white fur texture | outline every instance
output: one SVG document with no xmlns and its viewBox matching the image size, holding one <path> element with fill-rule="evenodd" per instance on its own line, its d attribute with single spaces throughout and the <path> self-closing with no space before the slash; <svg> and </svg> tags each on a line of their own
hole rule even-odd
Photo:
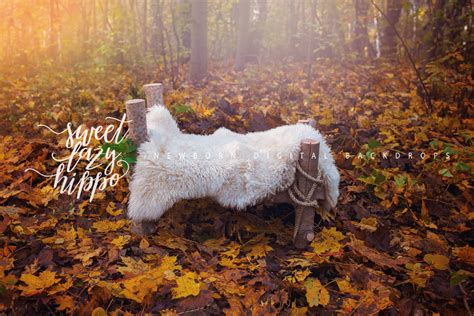
<svg viewBox="0 0 474 316">
<path fill-rule="evenodd" d="M 131 183 L 131 191 L 128 215 L 133 221 L 157 220 L 175 203 L 183 199 L 211 197 L 223 206 L 241 210 L 258 203 L 274 193 L 287 190 L 294 181 L 296 163 L 300 150 L 300 142 L 304 139 L 311 138 L 320 142 L 319 166 L 326 189 L 326 200 L 323 207 L 330 209 L 335 207 L 339 194 L 339 185 L 340 177 L 330 150 L 323 136 L 311 126 L 300 124 L 277 127 L 268 131 L 244 134 L 240 134 L 221 128 L 211 135 L 201 135 L 183 134 L 167 109 L 162 106 L 153 106 L 147 114 L 147 124 L 151 141 L 142 144 L 138 150 L 138 157 Z"/>
</svg>

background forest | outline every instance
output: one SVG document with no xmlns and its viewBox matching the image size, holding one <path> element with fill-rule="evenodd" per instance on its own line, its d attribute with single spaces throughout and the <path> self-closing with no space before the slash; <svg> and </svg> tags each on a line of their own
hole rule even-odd
<svg viewBox="0 0 474 316">
<path fill-rule="evenodd" d="M 471 0 L 4 0 L 0 2 L 0 272 L 0 313 L 17 315 L 64 314 L 122 315 L 126 313 L 240 315 L 294 315 L 331 314 L 472 315 L 474 270 L 472 186 L 473 174 L 473 5 Z M 165 103 L 186 133 L 207 134 L 222 126 L 241 133 L 264 130 L 312 117 L 332 147 L 341 176 L 341 197 L 334 222 L 316 221 L 316 238 L 308 249 L 298 252 L 292 245 L 293 210 L 285 206 L 259 206 L 240 213 L 227 210 L 208 200 L 180 202 L 160 220 L 158 233 L 143 239 L 133 234 L 126 216 L 128 181 L 97 194 L 93 201 L 59 193 L 52 180 L 24 170 L 30 167 L 45 173 L 56 168 L 50 153 L 66 153 L 65 139 L 37 125 L 44 124 L 61 131 L 68 124 L 90 126 L 106 125 L 105 116 L 122 117 L 125 99 L 143 97 L 142 84 L 163 82 Z M 388 159 L 379 158 L 388 151 Z"/>
</svg>

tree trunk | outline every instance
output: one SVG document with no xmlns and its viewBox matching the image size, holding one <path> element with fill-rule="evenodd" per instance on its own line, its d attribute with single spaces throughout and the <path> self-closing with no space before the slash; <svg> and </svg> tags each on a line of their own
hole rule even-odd
<svg viewBox="0 0 474 316">
<path fill-rule="evenodd" d="M 309 28 L 308 26 L 307 53 L 307 64 L 308 62 L 307 69 L 307 88 L 309 89 L 311 88 L 312 80 L 312 70 L 313 52 L 314 48 L 313 47 L 313 43 L 315 35 L 316 11 L 317 4 L 317 0 L 311 0 L 310 23 Z"/>
<path fill-rule="evenodd" d="M 176 83 L 179 79 L 180 58 L 180 40 L 178 31 L 176 23 L 176 5 L 174 1 L 171 1 L 170 4 L 171 8 L 172 27 L 175 40 L 176 44 L 176 69 L 175 73 L 176 77 L 174 81 L 173 82 L 173 88 L 176 88 Z"/>
<path fill-rule="evenodd" d="M 192 8 L 191 49 L 191 56 L 189 78 L 191 82 L 198 83 L 207 75 L 208 59 L 207 30 L 208 32 L 207 19 L 207 0 L 200 0 L 191 2 Z"/>
<path fill-rule="evenodd" d="M 104 2 L 103 15 L 103 20 L 102 31 L 105 39 L 106 32 L 110 29 L 109 28 L 110 24 L 108 19 L 109 9 L 109 4 L 108 0 L 105 0 Z"/>
<path fill-rule="evenodd" d="M 92 1 L 92 36 L 94 39 L 94 40 L 96 39 L 97 31 L 97 15 L 96 0 Z"/>
<path fill-rule="evenodd" d="M 237 45 L 235 65 L 235 70 L 242 70 L 244 69 L 247 52 L 249 35 L 249 29 L 250 7 L 250 0 L 239 0 L 239 10 L 237 38 Z"/>
<path fill-rule="evenodd" d="M 81 33 L 82 39 L 81 43 L 82 53 L 84 57 L 88 52 L 89 44 L 89 30 L 90 28 L 89 23 L 88 2 L 86 1 L 82 1 L 81 4 L 80 10 L 82 14 L 81 29 L 82 27 Z"/>
<path fill-rule="evenodd" d="M 341 24 L 341 15 L 338 7 L 336 1 L 332 0 L 321 1 L 322 15 L 322 34 L 325 43 L 330 45 L 324 45 L 320 52 L 321 56 L 329 57 L 333 58 L 337 58 L 344 54 L 345 46 L 344 35 Z"/>
<path fill-rule="evenodd" d="M 261 0 L 257 2 L 259 6 L 259 17 L 257 27 L 257 32 L 255 42 L 256 40 L 256 53 L 259 58 L 261 57 L 262 50 L 263 44 L 263 40 L 266 23 L 268 14 L 268 4 L 267 0 Z"/>
<path fill-rule="evenodd" d="M 294 1 L 289 1 L 288 4 L 289 5 L 288 9 L 289 11 L 287 17 L 287 51 L 287 56 L 290 56 L 294 54 L 295 46 L 296 48 L 297 26 L 296 7 L 296 2 Z"/>
<path fill-rule="evenodd" d="M 400 0 L 388 0 L 387 3 L 386 16 L 389 21 L 384 21 L 384 26 L 382 31 L 381 42 L 381 52 L 382 56 L 391 58 L 395 56 L 397 52 L 397 41 L 396 32 L 394 28 L 397 24 L 401 15 L 402 3 Z"/>
<path fill-rule="evenodd" d="M 159 27 L 159 9 L 158 2 L 158 0 L 151 1 L 151 12 L 152 18 L 151 33 L 150 31 L 151 38 L 150 42 L 151 50 L 155 56 L 158 54 L 158 49 L 159 45 L 158 43 L 159 31 L 158 33 Z"/>
<path fill-rule="evenodd" d="M 143 5 L 143 23 L 142 21 L 143 27 L 143 46 L 144 54 L 146 55 L 148 49 L 147 32 L 148 31 L 147 24 L 147 17 L 148 11 L 147 13 L 148 8 L 148 4 L 147 0 L 144 0 Z"/>
<path fill-rule="evenodd" d="M 160 47 L 161 55 L 163 60 L 164 68 L 165 73 L 168 73 L 168 58 L 166 53 L 165 40 L 165 28 L 163 20 L 163 11 L 164 5 L 162 1 L 160 0 L 159 3 L 159 8 L 161 8 L 157 11 L 159 12 L 158 19 L 159 26 L 160 42 Z M 172 58 L 172 56 L 169 57 Z M 172 68 L 172 63 L 171 66 Z"/>
<path fill-rule="evenodd" d="M 367 27 L 369 4 L 368 0 L 354 0 L 355 15 L 354 36 L 352 44 L 354 49 L 359 57 L 365 57 L 365 49 L 367 46 L 369 52 L 371 51 L 369 47 L 370 44 L 368 36 Z"/>
<path fill-rule="evenodd" d="M 57 5 L 56 0 L 50 0 L 49 3 L 50 9 L 50 16 L 49 43 L 49 49 L 50 57 L 54 59 L 56 59 L 58 55 L 58 33 L 56 17 L 57 15 Z"/>
<path fill-rule="evenodd" d="M 431 36 L 432 41 L 430 55 L 431 58 L 434 58 L 438 56 L 442 50 L 443 42 L 443 27 L 445 23 L 445 5 L 446 1 L 442 0 L 436 0 L 432 17 L 431 26 L 432 24 L 432 38 Z"/>
<path fill-rule="evenodd" d="M 126 36 L 129 42 L 131 57 L 134 60 L 141 55 L 141 53 L 139 45 L 139 41 L 137 37 L 137 24 L 139 24 L 140 18 L 140 11 L 137 5 L 137 1 L 129 0 L 129 6 L 127 22 L 127 28 L 130 30 Z"/>
</svg>

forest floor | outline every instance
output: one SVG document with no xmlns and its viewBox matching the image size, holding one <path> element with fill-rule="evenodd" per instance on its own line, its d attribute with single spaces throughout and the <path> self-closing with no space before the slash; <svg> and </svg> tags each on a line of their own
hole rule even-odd
<svg viewBox="0 0 474 316">
<path fill-rule="evenodd" d="M 108 124 L 107 115 L 120 118 L 124 112 L 124 99 L 143 96 L 141 84 L 157 81 L 159 74 L 138 68 L 108 67 L 91 67 L 36 71 L 19 67 L 10 74 L 0 75 L 0 95 L 2 116 L 0 126 L 0 311 L 12 314 L 51 314 L 58 311 L 99 315 L 144 312 L 175 314 L 271 315 L 280 313 L 295 315 L 331 313 L 366 315 L 378 313 L 409 315 L 468 314 L 467 305 L 474 306 L 472 275 L 474 271 L 472 188 L 472 120 L 453 115 L 454 105 L 448 101 L 434 100 L 435 112 L 427 115 L 423 100 L 417 93 L 417 80 L 411 68 L 406 65 L 333 63 L 322 61 L 313 66 L 314 79 L 307 89 L 305 65 L 249 66 L 243 73 L 235 73 L 222 66 L 214 66 L 206 83 L 200 88 L 184 85 L 176 90 L 165 80 L 165 102 L 185 132 L 207 134 L 222 126 L 238 132 L 258 131 L 312 117 L 332 147 L 341 176 L 341 194 L 335 220 L 331 222 L 316 221 L 316 238 L 308 249 L 299 252 L 292 245 L 294 212 L 287 206 L 255 207 L 243 213 L 227 210 L 208 200 L 184 201 L 177 204 L 159 221 L 157 234 L 142 239 L 132 234 L 125 214 L 129 184 L 123 178 L 118 185 L 96 194 L 91 203 L 85 193 L 79 200 L 53 188 L 53 180 L 25 170 L 30 167 L 49 174 L 58 166 L 50 155 L 68 155 L 64 139 L 37 125 L 42 123 L 60 132 L 69 121 L 76 127 L 83 123 L 89 127 Z"/>
</svg>

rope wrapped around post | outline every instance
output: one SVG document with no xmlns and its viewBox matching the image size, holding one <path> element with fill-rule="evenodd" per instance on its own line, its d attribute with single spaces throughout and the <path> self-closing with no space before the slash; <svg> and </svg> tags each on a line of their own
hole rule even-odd
<svg viewBox="0 0 474 316">
<path fill-rule="evenodd" d="M 299 190 L 296 180 L 288 191 L 289 195 L 291 199 L 296 205 L 300 206 L 315 207 L 320 207 L 317 198 L 313 199 L 313 196 L 317 189 L 323 182 L 319 173 L 317 178 L 316 178 L 305 172 L 298 161 L 296 168 L 300 175 L 307 179 L 308 181 L 312 182 L 311 188 L 307 194 L 305 194 Z"/>
<path fill-rule="evenodd" d="M 303 249 L 307 247 L 314 238 L 314 222 L 316 210 L 313 197 L 318 187 L 319 181 L 317 177 L 318 173 L 319 147 L 319 142 L 312 139 L 306 139 L 301 142 L 300 155 L 296 168 L 295 180 L 293 185 L 293 189 L 289 190 L 290 199 L 292 199 L 291 195 L 296 198 L 295 193 L 303 200 L 296 199 L 295 205 L 295 225 L 293 239 L 295 247 L 299 249 Z M 312 179 L 316 180 L 314 183 Z"/>
<path fill-rule="evenodd" d="M 293 239 L 295 247 L 301 249 L 306 248 L 314 238 L 314 222 L 316 210 L 319 206 L 317 199 L 323 189 L 319 184 L 321 184 L 318 167 L 319 159 L 319 142 L 312 139 L 306 139 L 301 142 L 300 149 L 300 156 L 296 166 L 295 180 L 292 186 L 288 191 L 288 194 L 295 207 L 295 225 Z M 314 128 L 316 127 L 315 121 L 311 119 L 297 121 L 300 124 L 307 124 Z"/>
</svg>

